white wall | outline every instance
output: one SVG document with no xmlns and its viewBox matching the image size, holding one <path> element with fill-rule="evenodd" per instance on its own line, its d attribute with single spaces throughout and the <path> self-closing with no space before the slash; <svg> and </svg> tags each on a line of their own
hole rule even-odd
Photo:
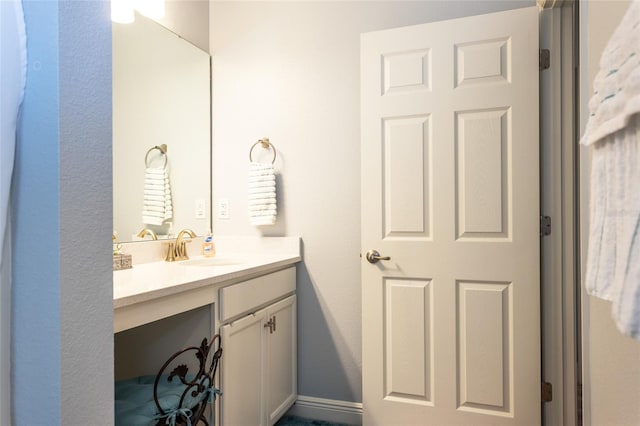
<svg viewBox="0 0 640 426">
<path fill-rule="evenodd" d="M 109 1 L 80 2 L 72 1 L 23 1 L 28 43 L 27 85 L 19 125 L 11 203 L 13 266 L 12 297 L 13 425 L 87 425 L 113 424 L 113 313 L 111 243 L 111 31 Z"/>
<path fill-rule="evenodd" d="M 405 2 L 331 1 L 241 2 L 213 0 L 210 7 L 210 48 L 213 58 L 213 199 L 229 198 L 231 219 L 214 221 L 214 233 L 221 235 L 298 235 L 302 236 L 304 262 L 298 269 L 298 390 L 301 395 L 348 401 L 361 401 L 361 364 L 360 231 L 359 34 L 370 31 L 534 5 L 534 1 L 443 1 Z M 259 229 L 250 226 L 246 212 L 248 155 L 250 146 L 264 136 L 268 136 L 278 149 L 278 221 L 275 226 Z"/>
<path fill-rule="evenodd" d="M 19 124 L 11 203 L 12 265 L 12 381 L 13 424 L 33 426 L 58 424 L 71 425 L 113 425 L 113 295 L 111 251 L 112 216 L 111 131 L 111 38 L 110 3 L 106 1 L 47 1 L 23 0 L 28 43 L 27 86 Z"/>
<path fill-rule="evenodd" d="M 640 342 L 624 336 L 618 332 L 611 318 L 611 303 L 583 294 L 583 352 L 584 410 L 585 426 L 616 425 L 640 425 Z M 581 75 L 581 126 L 584 130 L 587 114 L 587 102 L 592 93 L 592 82 L 598 70 L 600 56 L 609 38 L 625 12 L 630 1 L 620 0 L 618 1 L 597 1 L 581 2 L 581 63 L 583 68 Z M 581 160 L 583 165 L 581 173 L 581 209 L 583 213 L 582 230 L 582 259 L 585 260 L 587 239 L 586 234 L 588 223 L 584 214 L 588 209 L 588 156 L 583 147 Z"/>
</svg>

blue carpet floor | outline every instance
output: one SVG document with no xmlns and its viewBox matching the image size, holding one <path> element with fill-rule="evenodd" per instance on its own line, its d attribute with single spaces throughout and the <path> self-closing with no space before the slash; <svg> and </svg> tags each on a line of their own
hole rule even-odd
<svg viewBox="0 0 640 426">
<path fill-rule="evenodd" d="M 278 421 L 275 426 L 349 426 L 344 424 L 339 423 L 335 423 L 319 420 L 308 419 L 295 416 L 286 415 Z"/>
</svg>

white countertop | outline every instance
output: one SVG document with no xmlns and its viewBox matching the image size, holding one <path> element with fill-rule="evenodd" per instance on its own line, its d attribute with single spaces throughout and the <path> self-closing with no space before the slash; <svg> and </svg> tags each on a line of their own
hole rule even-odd
<svg viewBox="0 0 640 426">
<path fill-rule="evenodd" d="M 232 280 L 272 270 L 301 261 L 300 254 L 276 254 L 226 255 L 220 255 L 215 258 L 236 260 L 241 259 L 241 263 L 227 265 L 205 266 L 184 266 L 190 261 L 167 262 L 163 261 L 146 263 L 137 265 L 130 269 L 114 271 L 114 309 L 162 297 L 205 286 L 220 284 Z M 202 255 L 190 259 L 202 259 Z"/>
<path fill-rule="evenodd" d="M 135 243 L 131 245 L 124 245 L 124 251 L 132 254 L 134 267 L 130 269 L 114 271 L 113 280 L 114 308 L 116 315 L 124 309 L 146 309 L 147 303 L 169 296 L 179 296 L 186 292 L 210 286 L 218 286 L 276 270 L 296 263 L 301 260 L 299 237 L 216 237 L 215 241 L 217 255 L 212 258 L 207 258 L 197 255 L 200 241 L 196 240 L 189 244 L 190 260 L 184 261 L 166 262 L 157 258 L 163 247 L 156 242 Z M 214 259 L 223 264 L 212 266 L 188 265 L 199 259 Z M 116 326 L 116 331 L 121 330 L 122 326 Z M 230 264 L 224 264 L 227 260 Z"/>
</svg>

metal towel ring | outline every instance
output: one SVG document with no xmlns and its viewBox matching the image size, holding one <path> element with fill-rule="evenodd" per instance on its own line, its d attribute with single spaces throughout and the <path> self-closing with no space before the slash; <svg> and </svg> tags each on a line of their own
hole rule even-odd
<svg viewBox="0 0 640 426">
<path fill-rule="evenodd" d="M 167 154 L 167 146 L 166 144 L 162 144 L 159 146 L 155 146 L 149 149 L 146 154 L 145 157 L 145 163 L 146 167 L 149 167 L 148 159 L 149 155 L 152 151 L 156 149 L 160 151 L 163 156 L 164 154 L 164 163 L 163 168 L 166 168 L 168 159 Z"/>
<path fill-rule="evenodd" d="M 271 148 L 273 152 L 273 158 L 271 164 L 274 164 L 276 159 L 277 153 L 274 145 L 270 142 L 268 138 L 264 138 L 259 140 L 252 145 L 250 149 L 249 156 L 250 162 L 253 162 L 252 156 L 252 152 L 255 147 L 259 144 L 261 144 L 262 148 L 266 149 Z"/>
</svg>

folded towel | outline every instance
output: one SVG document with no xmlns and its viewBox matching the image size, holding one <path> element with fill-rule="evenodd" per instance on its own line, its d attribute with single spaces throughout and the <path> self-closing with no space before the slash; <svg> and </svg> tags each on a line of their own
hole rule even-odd
<svg viewBox="0 0 640 426">
<path fill-rule="evenodd" d="M 268 167 L 258 167 L 257 168 L 250 170 L 248 176 L 250 177 L 271 176 L 272 176 L 272 169 L 274 168 L 269 169 Z M 253 164 L 258 164 L 262 166 L 264 165 L 259 163 L 255 163 Z M 270 166 L 272 165 L 268 165 L 266 166 Z"/>
<path fill-rule="evenodd" d="M 275 176 L 273 175 L 263 175 L 259 176 L 249 177 L 248 181 L 249 183 L 262 182 L 275 182 Z"/>
<path fill-rule="evenodd" d="M 157 179 L 159 180 L 151 179 L 145 179 L 144 183 L 146 184 L 144 185 L 156 185 L 164 187 L 165 186 L 167 182 L 166 183 L 165 179 Z"/>
<path fill-rule="evenodd" d="M 165 168 L 152 168 L 150 167 L 145 170 L 145 175 L 143 197 L 143 208 L 142 215 L 144 224 L 157 225 L 161 225 L 172 219 L 173 215 L 171 189 L 169 177 Z"/>
<path fill-rule="evenodd" d="M 275 196 L 270 196 L 272 197 L 258 198 L 250 198 L 249 201 L 249 206 L 259 204 L 276 204 L 276 200 Z M 256 195 L 258 194 L 253 194 Z"/>
<path fill-rule="evenodd" d="M 249 194 L 249 199 L 266 198 L 274 198 L 276 197 L 275 190 L 275 184 L 273 189 L 269 191 L 262 191 L 251 194 Z"/>
<path fill-rule="evenodd" d="M 277 212 L 276 191 L 276 182 L 274 169 L 272 164 L 268 164 L 251 162 L 249 167 L 248 188 L 248 212 L 251 225 L 259 226 L 275 224 Z"/>
<path fill-rule="evenodd" d="M 161 207 L 164 211 L 165 206 L 165 202 L 163 201 L 145 200 L 144 202 L 144 206 L 155 207 Z"/>
<path fill-rule="evenodd" d="M 256 217 L 256 216 L 250 218 L 252 224 L 255 226 L 274 225 L 276 221 L 276 218 L 275 213 L 274 215 L 264 216 L 260 216 Z"/>
<path fill-rule="evenodd" d="M 271 186 L 257 187 L 249 187 L 248 192 L 249 195 L 255 195 L 269 193 L 275 192 L 275 185 L 269 185 Z"/>
<path fill-rule="evenodd" d="M 164 183 L 162 184 L 151 184 L 145 183 L 145 189 L 148 190 L 152 190 L 165 191 L 165 187 Z"/>
<path fill-rule="evenodd" d="M 165 176 L 163 175 L 151 174 L 149 174 L 144 177 L 145 182 L 152 182 L 150 183 L 157 182 L 163 183 L 167 180 Z"/>
<path fill-rule="evenodd" d="M 253 182 L 249 182 L 249 187 L 250 189 L 255 188 L 263 188 L 268 187 L 275 188 L 275 180 L 271 181 L 263 181 Z"/>
<path fill-rule="evenodd" d="M 157 212 L 162 216 L 160 217 L 164 217 L 165 211 L 165 207 L 164 205 L 160 206 L 147 205 L 145 202 L 144 209 L 147 213 L 153 212 Z"/>
<path fill-rule="evenodd" d="M 253 211 L 249 213 L 250 218 L 261 217 L 275 217 L 277 213 L 278 212 L 274 209 L 268 209 L 270 210 L 258 211 Z"/>
<path fill-rule="evenodd" d="M 276 212 L 277 208 L 275 203 L 271 203 L 273 204 L 267 204 L 249 205 L 249 213 L 251 214 L 259 212 L 270 211 Z"/>
<path fill-rule="evenodd" d="M 154 180 L 163 180 L 165 179 L 165 175 L 161 171 L 165 169 L 157 167 L 150 171 L 150 172 L 145 174 L 145 179 Z"/>
<path fill-rule="evenodd" d="M 160 176 L 164 179 L 166 172 L 165 168 L 153 167 L 155 168 L 148 168 L 145 170 L 146 174 L 147 177 L 152 178 L 156 176 Z"/>
<path fill-rule="evenodd" d="M 153 195 L 165 197 L 166 196 L 165 189 L 144 189 L 144 194 L 147 195 Z"/>
<path fill-rule="evenodd" d="M 589 103 L 590 115 L 581 144 L 588 145 L 591 153 L 590 216 L 585 282 L 585 287 L 588 293 L 612 302 L 612 316 L 619 330 L 630 337 L 640 339 L 640 113 L 640 30 L 640 1 L 634 1 L 630 6 L 620 25 L 605 48 L 600 63 L 601 68 L 594 82 L 595 92 Z"/>
</svg>

